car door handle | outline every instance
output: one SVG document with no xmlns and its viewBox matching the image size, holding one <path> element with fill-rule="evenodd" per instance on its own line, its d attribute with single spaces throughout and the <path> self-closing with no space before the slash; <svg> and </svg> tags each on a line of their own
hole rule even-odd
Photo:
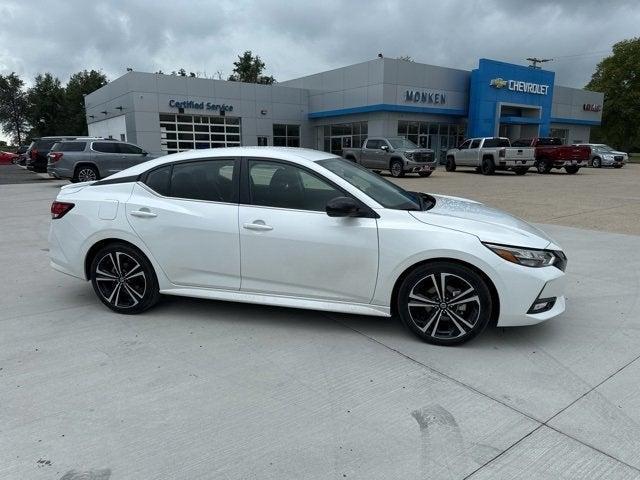
<svg viewBox="0 0 640 480">
<path fill-rule="evenodd" d="M 139 210 L 131 211 L 129 215 L 142 218 L 152 218 L 157 217 L 157 214 L 152 212 L 147 209 L 143 209 Z"/>
<path fill-rule="evenodd" d="M 259 231 L 268 231 L 273 230 L 273 227 L 262 223 L 252 222 L 254 223 L 247 223 L 243 224 L 243 228 L 250 230 Z"/>
</svg>

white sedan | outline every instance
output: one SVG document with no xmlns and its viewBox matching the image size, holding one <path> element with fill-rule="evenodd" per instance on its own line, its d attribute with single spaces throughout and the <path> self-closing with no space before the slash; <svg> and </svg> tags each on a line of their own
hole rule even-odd
<svg viewBox="0 0 640 480">
<path fill-rule="evenodd" d="M 564 283 L 566 257 L 559 246 L 540 230 L 508 214 L 471 200 L 407 191 L 347 160 L 319 151 L 298 148 L 242 147 L 183 152 L 151 160 L 99 181 L 64 186 L 51 206 L 50 250 L 51 266 L 60 271 L 91 282 L 97 295 L 106 306 L 119 313 L 140 313 L 155 304 L 165 294 L 379 316 L 398 315 L 410 330 L 429 343 L 451 345 L 472 339 L 491 323 L 501 326 L 531 325 L 554 317 L 565 310 Z"/>
</svg>

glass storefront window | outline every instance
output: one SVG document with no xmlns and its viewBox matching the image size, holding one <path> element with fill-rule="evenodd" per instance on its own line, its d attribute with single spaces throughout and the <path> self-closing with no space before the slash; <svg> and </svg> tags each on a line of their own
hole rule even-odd
<svg viewBox="0 0 640 480">
<path fill-rule="evenodd" d="M 368 122 L 353 122 L 351 123 L 326 125 L 318 127 L 323 134 L 323 139 L 321 147 L 324 151 L 338 155 L 342 155 L 343 148 L 361 148 L 368 134 Z"/>
<path fill-rule="evenodd" d="M 446 150 L 462 143 L 464 136 L 465 129 L 464 125 L 450 123 L 428 122 L 403 120 L 399 120 L 397 129 L 398 135 L 406 138 L 423 148 L 429 148 L 434 150 L 436 157 L 443 161 L 446 155 Z"/>
<path fill-rule="evenodd" d="M 298 147 L 300 144 L 300 126 L 296 124 L 273 124 L 273 146 L 281 146 Z"/>
</svg>

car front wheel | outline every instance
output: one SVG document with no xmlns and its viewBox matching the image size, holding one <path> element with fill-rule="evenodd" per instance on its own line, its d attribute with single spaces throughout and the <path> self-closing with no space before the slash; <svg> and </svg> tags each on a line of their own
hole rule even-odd
<svg viewBox="0 0 640 480">
<path fill-rule="evenodd" d="M 91 265 L 91 280 L 94 290 L 101 301 L 112 310 L 119 313 L 128 314 L 140 313 L 154 305 L 160 298 L 158 282 L 153 267 L 147 258 L 139 251 L 123 243 L 112 243 L 101 249 L 95 256 Z"/>
<path fill-rule="evenodd" d="M 398 291 L 397 300 L 397 311 L 402 321 L 408 328 L 425 342 L 438 345 L 456 345 L 470 340 L 486 329 L 492 314 L 492 302 L 489 289 L 482 277 L 470 268 L 451 262 L 437 262 L 417 267 L 404 279 Z"/>
<path fill-rule="evenodd" d="M 390 164 L 390 172 L 392 176 L 398 178 L 404 176 L 403 166 L 403 162 L 400 160 L 393 160 Z"/>
<path fill-rule="evenodd" d="M 601 160 L 599 157 L 595 157 L 592 161 L 592 167 L 595 168 L 601 168 L 602 164 Z"/>
<path fill-rule="evenodd" d="M 76 182 L 83 182 L 94 181 L 99 180 L 99 174 L 96 168 L 91 166 L 79 166 L 76 170 L 73 180 Z"/>
</svg>

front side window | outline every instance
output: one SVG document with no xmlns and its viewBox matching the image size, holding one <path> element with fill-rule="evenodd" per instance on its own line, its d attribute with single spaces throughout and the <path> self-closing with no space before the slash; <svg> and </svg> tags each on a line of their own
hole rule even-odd
<svg viewBox="0 0 640 480">
<path fill-rule="evenodd" d="M 119 144 L 120 153 L 127 154 L 134 154 L 141 155 L 144 151 L 139 147 L 135 145 L 124 143 L 121 144 Z"/>
<path fill-rule="evenodd" d="M 163 166 L 153 170 L 148 173 L 144 182 L 148 187 L 161 195 L 190 200 L 201 200 L 234 203 L 237 197 L 234 179 L 235 161 L 231 159 L 215 159 L 172 164 Z"/>
<path fill-rule="evenodd" d="M 367 149 L 380 149 L 380 148 L 382 145 L 383 144 L 381 140 L 371 139 L 372 140 L 368 140 L 366 146 Z"/>
<path fill-rule="evenodd" d="M 324 211 L 329 200 L 338 197 L 345 196 L 345 194 L 320 177 L 305 170 L 290 164 L 259 160 L 249 160 L 249 188 L 251 204 L 262 206 L 315 211 Z"/>
<path fill-rule="evenodd" d="M 480 139 L 476 139 L 472 141 L 470 147 L 468 148 L 472 149 L 476 149 L 479 148 L 481 140 Z"/>
<path fill-rule="evenodd" d="M 464 142 L 458 147 L 460 150 L 469 149 L 469 148 L 471 141 L 469 140 L 467 140 Z"/>
<path fill-rule="evenodd" d="M 330 158 L 325 160 L 321 160 L 317 163 L 342 178 L 386 208 L 402 210 L 421 210 L 421 206 L 419 201 L 414 195 L 380 176 L 352 162 L 339 158 Z"/>
</svg>

